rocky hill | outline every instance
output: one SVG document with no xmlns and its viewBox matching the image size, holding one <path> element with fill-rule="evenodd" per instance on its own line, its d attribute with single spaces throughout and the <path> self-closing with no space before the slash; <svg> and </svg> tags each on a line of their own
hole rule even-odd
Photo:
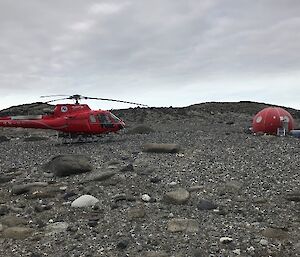
<svg viewBox="0 0 300 257">
<path fill-rule="evenodd" d="M 55 106 L 46 103 L 40 102 L 35 102 L 37 103 L 33 103 L 15 106 L 10 107 L 6 109 L 0 111 L 0 116 L 5 116 L 24 115 L 38 115 L 50 113 L 52 111 L 53 111 Z"/>
<path fill-rule="evenodd" d="M 40 257 L 44 256 L 137 257 L 209 257 L 262 256 L 283 257 L 300 256 L 300 214 L 299 139 L 291 137 L 255 136 L 244 132 L 244 128 L 250 125 L 253 115 L 267 105 L 262 103 L 241 102 L 237 103 L 205 103 L 182 108 L 134 108 L 112 111 L 126 122 L 127 128 L 121 133 L 103 137 L 99 141 L 82 144 L 61 144 L 52 131 L 43 131 L 3 128 L 0 133 L 7 140 L 1 140 L 0 167 L 0 256 L 23 256 Z M 35 107 L 26 105 L 2 111 L 0 115 L 13 115 L 39 113 L 50 106 Z M 288 109 L 298 122 L 299 110 Z M 35 140 L 28 140 L 34 133 L 43 133 Z"/>
</svg>

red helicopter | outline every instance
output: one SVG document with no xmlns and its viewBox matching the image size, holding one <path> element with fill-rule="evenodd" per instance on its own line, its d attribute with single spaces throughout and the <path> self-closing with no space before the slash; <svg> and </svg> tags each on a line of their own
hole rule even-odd
<svg viewBox="0 0 300 257">
<path fill-rule="evenodd" d="M 46 103 L 62 100 L 75 100 L 75 104 L 57 104 L 52 114 L 40 115 L 12 116 L 0 117 L 0 127 L 16 127 L 40 129 L 46 129 L 55 130 L 61 132 L 58 136 L 72 138 L 95 136 L 112 132 L 117 132 L 125 127 L 125 122 L 114 115 L 114 114 L 106 110 L 91 110 L 87 104 L 80 104 L 78 100 L 85 100 L 90 99 L 97 100 L 112 101 L 131 104 L 148 107 L 147 105 L 125 101 L 112 99 L 89 97 L 83 96 L 77 94 L 58 99 L 47 101 Z M 67 95 L 53 95 L 51 96 L 42 96 L 42 97 L 65 96 Z"/>
</svg>

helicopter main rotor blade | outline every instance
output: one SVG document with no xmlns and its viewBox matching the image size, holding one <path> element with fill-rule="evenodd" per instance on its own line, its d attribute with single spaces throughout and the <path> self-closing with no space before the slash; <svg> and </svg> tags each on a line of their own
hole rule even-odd
<svg viewBox="0 0 300 257">
<path fill-rule="evenodd" d="M 120 102 L 125 103 L 137 105 L 148 107 L 148 105 L 138 103 L 126 101 L 113 99 L 102 98 L 88 97 L 84 97 L 82 98 L 87 99 L 100 100 L 109 101 Z"/>
<path fill-rule="evenodd" d="M 64 97 L 62 98 L 56 99 L 48 101 L 45 103 L 55 102 L 53 101 L 68 100 L 75 100 L 77 105 L 79 102 L 79 100 L 85 99 L 85 100 L 89 99 L 96 100 L 111 101 L 124 103 L 137 105 L 139 106 L 143 106 L 148 107 L 148 105 L 132 102 L 120 100 L 105 98 L 90 97 L 84 96 L 77 94 L 73 95 L 57 95 L 41 96 L 42 98 L 47 97 Z"/>
<path fill-rule="evenodd" d="M 70 95 L 42 95 L 44 96 L 40 96 L 40 98 L 55 97 L 67 97 Z"/>
<path fill-rule="evenodd" d="M 45 103 L 56 102 L 54 101 L 67 100 L 71 98 L 59 98 L 61 99 L 56 99 L 48 101 Z"/>
</svg>

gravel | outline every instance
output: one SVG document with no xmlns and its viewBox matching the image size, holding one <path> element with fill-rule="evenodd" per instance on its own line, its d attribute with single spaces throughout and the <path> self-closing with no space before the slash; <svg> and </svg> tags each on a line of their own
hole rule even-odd
<svg viewBox="0 0 300 257">
<path fill-rule="evenodd" d="M 1 142 L 0 169 L 0 256 L 53 256 L 66 257 L 92 256 L 118 257 L 161 256 L 169 257 L 272 256 L 283 257 L 300 256 L 300 216 L 299 193 L 300 189 L 299 168 L 299 139 L 291 137 L 279 137 L 266 135 L 256 136 L 244 132 L 244 128 L 250 125 L 252 113 L 239 112 L 239 108 L 226 108 L 221 103 L 222 111 L 218 110 L 218 104 L 185 108 L 139 108 L 115 111 L 117 115 L 124 119 L 128 127 L 121 133 L 103 137 L 99 141 L 82 144 L 60 144 L 53 132 L 17 129 L 2 129 L 0 134 L 10 139 Z M 93 171 L 67 175 L 62 177 L 44 168 L 46 163 L 61 155 L 87 156 Z M 144 146 L 151 144 L 175 144 L 178 151 L 143 152 Z M 72 208 L 72 202 L 85 195 L 90 195 L 98 199 L 90 207 Z M 23 141 L 28 135 L 43 138 L 43 140 Z M 134 132 L 137 126 L 144 128 Z"/>
</svg>

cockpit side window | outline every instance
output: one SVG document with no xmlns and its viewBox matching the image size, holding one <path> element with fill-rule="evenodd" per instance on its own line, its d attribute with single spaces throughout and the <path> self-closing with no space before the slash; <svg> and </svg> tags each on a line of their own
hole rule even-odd
<svg viewBox="0 0 300 257">
<path fill-rule="evenodd" d="M 112 128 L 114 125 L 108 116 L 104 114 L 99 114 L 97 115 L 102 127 L 105 128 Z"/>
<path fill-rule="evenodd" d="M 90 122 L 92 123 L 96 123 L 97 121 L 95 116 L 94 115 L 90 115 Z"/>
</svg>

